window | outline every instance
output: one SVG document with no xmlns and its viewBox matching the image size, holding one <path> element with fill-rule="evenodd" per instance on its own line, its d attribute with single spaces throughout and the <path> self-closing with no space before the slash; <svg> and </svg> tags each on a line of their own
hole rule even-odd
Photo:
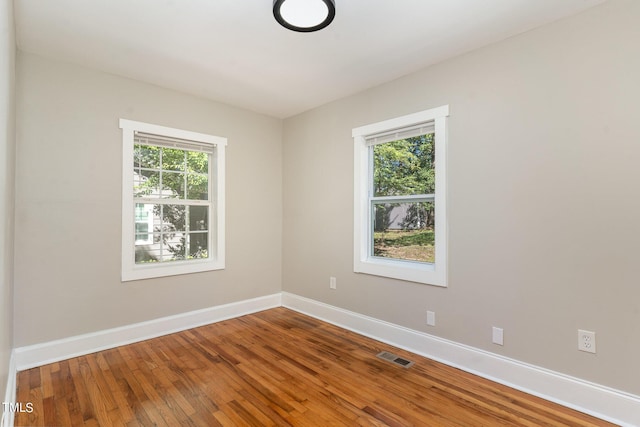
<svg viewBox="0 0 640 427">
<path fill-rule="evenodd" d="M 123 131 L 122 274 L 123 281 L 191 273 L 224 268 L 224 167 L 226 139 L 214 136 L 121 119 L 120 126 Z"/>
<path fill-rule="evenodd" d="M 448 106 L 436 108 L 360 127 L 353 129 L 354 153 L 354 271 L 357 272 L 446 287 L 447 252 L 446 195 L 445 169 L 446 163 L 446 122 L 448 115 Z"/>
</svg>

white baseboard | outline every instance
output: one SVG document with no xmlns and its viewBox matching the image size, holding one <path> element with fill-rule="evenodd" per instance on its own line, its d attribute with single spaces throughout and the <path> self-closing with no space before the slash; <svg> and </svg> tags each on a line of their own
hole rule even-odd
<svg viewBox="0 0 640 427">
<path fill-rule="evenodd" d="M 281 293 L 232 303 L 175 315 L 111 329 L 18 348 L 15 349 L 15 368 L 20 371 L 47 364 L 116 347 L 213 323 L 272 308 L 281 306 Z"/>
<path fill-rule="evenodd" d="M 640 397 L 495 354 L 373 318 L 289 293 L 283 291 L 282 300 L 283 306 L 352 331 L 477 375 L 565 406 L 623 426 L 640 426 Z"/>
<path fill-rule="evenodd" d="M 17 371 L 15 361 L 15 351 L 12 351 L 11 353 L 8 371 L 8 375 L 6 388 L 3 402 L 16 402 L 16 388 L 17 390 L 16 377 Z M 10 411 L 5 411 L 5 405 L 3 405 L 0 426 L 3 427 L 13 427 L 16 414 Z"/>
</svg>

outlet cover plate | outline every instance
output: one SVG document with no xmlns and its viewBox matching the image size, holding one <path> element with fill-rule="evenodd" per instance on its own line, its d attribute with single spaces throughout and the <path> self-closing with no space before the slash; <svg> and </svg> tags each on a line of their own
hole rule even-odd
<svg viewBox="0 0 640 427">
<path fill-rule="evenodd" d="M 578 329 L 578 350 L 591 353 L 596 353 L 596 339 L 595 332 L 584 330 Z"/>
<path fill-rule="evenodd" d="M 495 344 L 500 345 L 504 345 L 503 336 L 503 328 L 493 327 L 492 330 L 492 342 Z"/>
<path fill-rule="evenodd" d="M 435 312 L 431 311 L 427 311 L 427 325 L 430 326 L 435 326 Z"/>
</svg>

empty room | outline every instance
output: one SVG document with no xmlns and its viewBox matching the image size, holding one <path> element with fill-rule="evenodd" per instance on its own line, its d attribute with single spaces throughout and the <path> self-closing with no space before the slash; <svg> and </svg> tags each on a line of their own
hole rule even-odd
<svg viewBox="0 0 640 427">
<path fill-rule="evenodd" d="M 640 23 L 640 1 L 634 0 L 187 0 L 0 0 L 0 389 L 3 393 L 1 426 L 327 426 L 640 425 Z"/>
</svg>

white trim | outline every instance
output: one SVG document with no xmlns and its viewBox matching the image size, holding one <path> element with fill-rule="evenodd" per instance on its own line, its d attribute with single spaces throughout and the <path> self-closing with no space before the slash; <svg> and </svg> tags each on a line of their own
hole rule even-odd
<svg viewBox="0 0 640 427">
<path fill-rule="evenodd" d="M 225 269 L 225 241 L 226 207 L 225 203 L 226 197 L 226 138 L 224 138 L 225 143 L 218 146 L 213 156 L 213 162 L 216 168 L 214 172 L 215 176 L 215 191 L 212 196 L 214 205 L 213 211 L 216 236 L 215 244 L 217 244 L 215 254 L 218 269 Z"/>
<path fill-rule="evenodd" d="M 176 138 L 190 141 L 203 142 L 210 144 L 227 146 L 227 142 L 226 138 L 169 127 L 123 119 L 119 119 L 119 126 L 121 129 L 130 131 L 132 135 L 134 131 Z M 128 165 L 130 167 L 130 161 Z"/>
<path fill-rule="evenodd" d="M 354 147 L 354 272 L 369 274 L 443 287 L 447 287 L 447 239 L 448 231 L 446 205 L 447 125 L 447 118 L 450 108 L 446 105 L 435 108 L 359 127 L 353 129 Z M 436 177 L 435 188 L 435 263 L 411 262 L 393 259 L 383 259 L 372 256 L 371 243 L 371 202 L 378 199 L 370 194 L 370 181 L 372 174 L 372 160 L 370 154 L 370 147 L 367 141 L 373 135 L 403 129 L 428 122 L 433 123 L 435 138 Z M 409 196 L 397 199 L 410 200 Z"/>
<path fill-rule="evenodd" d="M 143 322 L 43 343 L 23 347 L 15 348 L 15 370 L 20 371 L 67 359 L 84 355 L 189 329 L 281 306 L 281 293 L 275 294 L 184 313 Z"/>
<path fill-rule="evenodd" d="M 366 336 L 412 352 L 542 398 L 623 426 L 640 426 L 640 397 L 607 387 L 529 364 L 390 323 L 296 295 L 282 292 L 282 301 L 283 306 Z"/>
<path fill-rule="evenodd" d="M 7 383 L 3 402 L 11 402 L 16 403 L 17 382 L 16 384 L 17 373 L 15 359 L 15 350 L 12 350 L 10 357 L 9 366 L 7 376 Z M 1 410 L 2 412 L 0 423 L 0 427 L 11 427 L 14 425 L 15 413 L 10 411 L 4 412 L 4 404 Z"/>
<path fill-rule="evenodd" d="M 449 108 L 448 104 L 443 106 L 434 108 L 394 118 L 371 124 L 358 127 L 352 130 L 352 137 L 373 135 L 388 131 L 412 126 L 438 118 L 449 116 Z"/>
</svg>

